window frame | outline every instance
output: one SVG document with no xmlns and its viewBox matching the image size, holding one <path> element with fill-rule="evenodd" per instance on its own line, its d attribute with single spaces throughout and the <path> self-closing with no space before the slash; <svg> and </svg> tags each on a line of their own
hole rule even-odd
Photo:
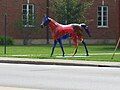
<svg viewBox="0 0 120 90">
<path fill-rule="evenodd" d="M 108 28 L 108 12 L 109 14 L 108 9 L 109 9 L 108 6 L 104 5 L 103 5 L 99 6 L 98 6 L 97 10 L 97 27 L 100 28 Z M 106 22 L 104 19 L 104 12 L 106 12 Z M 100 19 L 101 25 L 98 24 L 99 22 L 98 18 L 101 17 L 101 21 Z M 101 16 L 100 17 L 98 13 L 101 12 Z M 101 11 L 98 10 L 99 7 L 101 8 Z M 106 11 L 104 11 L 104 6 L 106 9 Z M 104 20 L 106 23 L 106 25 L 104 25 Z"/>
<path fill-rule="evenodd" d="M 35 5 L 33 4 L 23 4 L 22 5 L 22 20 L 24 27 L 35 27 L 34 23 L 35 21 Z M 30 11 L 28 10 L 30 10 L 29 6 L 32 5 L 32 14 L 31 12 L 33 24 L 30 24 L 30 19 L 29 21 L 30 16 L 28 15 L 30 15 Z M 23 8 L 24 6 L 25 5 L 26 7 L 26 9 Z M 26 13 L 24 13 L 24 10 L 26 10 Z M 26 22 L 25 20 L 24 17 L 26 17 Z M 24 25 L 24 20 L 25 22 L 25 23 Z"/>
</svg>

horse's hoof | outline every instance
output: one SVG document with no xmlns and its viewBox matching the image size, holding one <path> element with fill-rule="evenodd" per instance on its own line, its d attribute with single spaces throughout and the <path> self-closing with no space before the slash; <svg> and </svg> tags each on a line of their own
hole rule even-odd
<svg viewBox="0 0 120 90">
<path fill-rule="evenodd" d="M 65 57 L 65 53 L 64 52 L 62 56 Z"/>
<path fill-rule="evenodd" d="M 89 56 L 89 54 L 85 55 L 88 56 Z"/>
<path fill-rule="evenodd" d="M 72 55 L 73 58 L 75 55 Z"/>
</svg>

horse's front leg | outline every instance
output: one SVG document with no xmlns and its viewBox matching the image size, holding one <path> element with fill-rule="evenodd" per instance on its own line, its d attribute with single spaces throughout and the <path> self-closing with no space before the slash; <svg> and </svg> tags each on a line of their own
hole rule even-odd
<svg viewBox="0 0 120 90">
<path fill-rule="evenodd" d="M 87 47 L 85 41 L 84 43 L 84 39 L 82 42 L 86 51 L 86 56 L 89 56 Z"/>
<path fill-rule="evenodd" d="M 54 40 L 54 43 L 52 49 L 51 56 L 51 58 L 54 52 L 55 46 L 56 48 L 57 40 Z"/>
<path fill-rule="evenodd" d="M 60 45 L 63 55 L 63 58 L 65 53 L 64 50 L 63 45 L 61 39 L 58 39 L 58 41 Z"/>
</svg>

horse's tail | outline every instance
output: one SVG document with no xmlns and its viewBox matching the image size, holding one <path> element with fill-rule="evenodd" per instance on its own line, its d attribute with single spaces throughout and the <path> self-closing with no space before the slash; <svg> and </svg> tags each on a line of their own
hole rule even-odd
<svg viewBox="0 0 120 90">
<path fill-rule="evenodd" d="M 72 25 L 74 30 L 76 33 L 77 34 L 83 35 L 83 30 L 85 30 L 85 31 L 88 35 L 90 38 L 91 36 L 88 26 L 86 24 L 82 23 L 83 24 L 70 24 Z"/>
</svg>

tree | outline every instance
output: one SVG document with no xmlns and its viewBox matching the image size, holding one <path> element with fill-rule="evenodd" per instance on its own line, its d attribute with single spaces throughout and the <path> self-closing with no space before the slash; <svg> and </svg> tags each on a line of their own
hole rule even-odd
<svg viewBox="0 0 120 90">
<path fill-rule="evenodd" d="M 80 0 L 51 0 L 51 7 L 53 11 L 55 14 L 55 18 L 60 22 L 64 24 L 75 23 L 87 22 L 87 21 L 85 17 L 86 10 L 92 5 L 93 1 L 91 0 L 85 0 L 84 2 L 80 2 Z"/>
<path fill-rule="evenodd" d="M 38 22 L 39 22 L 36 18 L 35 19 L 32 19 L 33 16 L 31 16 L 29 17 L 29 24 L 28 24 L 22 20 L 20 19 L 15 22 L 15 28 L 18 30 L 21 31 L 22 34 L 23 36 L 23 45 L 27 45 L 30 44 L 32 40 L 32 37 L 31 36 L 32 36 L 32 34 L 34 34 L 34 33 L 39 32 L 39 25 L 38 25 Z M 29 24 L 31 24 L 29 25 Z M 35 17 L 35 16 L 34 16 Z M 26 23 L 26 24 L 25 23 Z M 26 25 L 26 26 L 25 26 Z"/>
</svg>

